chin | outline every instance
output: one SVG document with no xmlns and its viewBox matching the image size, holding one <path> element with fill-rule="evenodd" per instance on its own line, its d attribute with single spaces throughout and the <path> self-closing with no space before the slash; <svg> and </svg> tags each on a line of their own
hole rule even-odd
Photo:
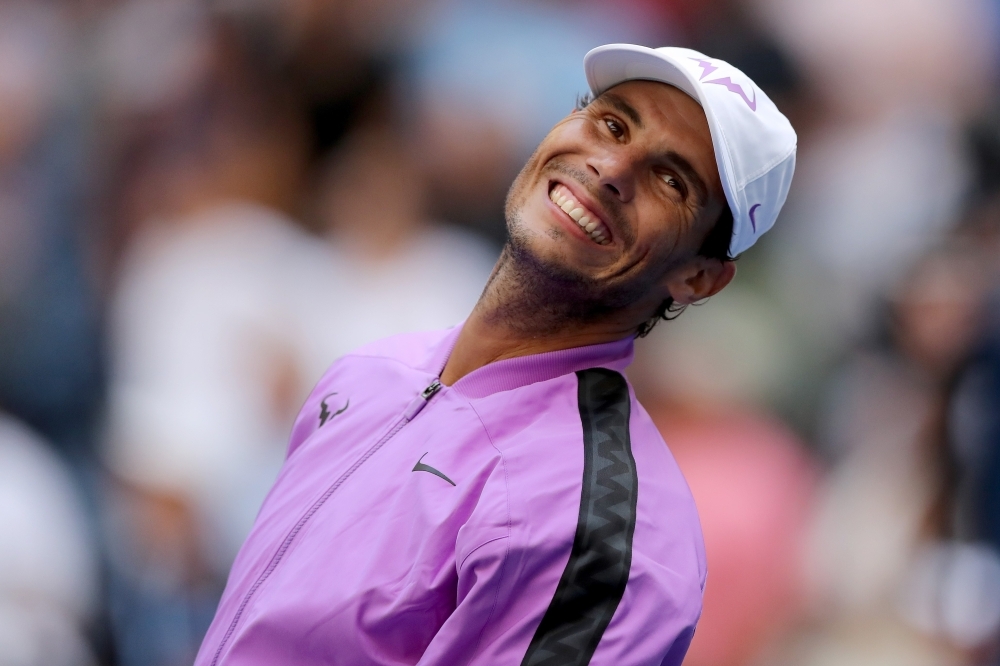
<svg viewBox="0 0 1000 666">
<path fill-rule="evenodd" d="M 592 295 L 601 288 L 598 275 L 607 270 L 607 263 L 611 258 L 604 250 L 592 252 L 600 246 L 588 249 L 579 239 L 553 219 L 550 207 L 548 178 L 531 168 L 534 160 L 530 160 L 512 184 L 505 203 L 505 216 L 508 233 L 508 244 L 513 258 L 520 264 L 531 267 L 533 272 L 539 277 L 543 274 L 549 279 L 565 283 L 574 283 Z"/>
<path fill-rule="evenodd" d="M 521 217 L 508 218 L 509 239 L 505 250 L 511 265 L 522 281 L 522 286 L 537 289 L 568 306 L 573 303 L 580 305 L 603 301 L 608 285 L 596 277 L 590 268 L 566 251 L 565 239 L 559 237 L 559 230 L 532 228 L 521 223 Z"/>
</svg>

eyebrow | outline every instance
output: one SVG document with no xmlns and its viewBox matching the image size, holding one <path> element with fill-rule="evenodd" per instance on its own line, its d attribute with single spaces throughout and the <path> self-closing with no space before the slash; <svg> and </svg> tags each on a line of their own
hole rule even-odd
<svg viewBox="0 0 1000 666">
<path fill-rule="evenodd" d="M 663 155 L 663 160 L 680 172 L 684 178 L 690 182 L 692 187 L 695 191 L 699 205 L 705 206 L 708 198 L 708 190 L 704 181 L 687 159 L 675 151 L 669 151 Z"/>
<path fill-rule="evenodd" d="M 608 103 L 617 110 L 626 116 L 640 129 L 644 127 L 642 119 L 640 115 L 633 106 L 632 106 L 624 99 L 615 93 L 609 92 L 604 94 L 599 98 Z"/>
</svg>

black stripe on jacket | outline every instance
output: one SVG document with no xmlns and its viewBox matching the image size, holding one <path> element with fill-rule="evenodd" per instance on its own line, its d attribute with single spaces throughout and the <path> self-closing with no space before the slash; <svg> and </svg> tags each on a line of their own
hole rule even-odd
<svg viewBox="0 0 1000 666">
<path fill-rule="evenodd" d="M 578 372 L 578 401 L 583 430 L 584 467 L 579 518 L 570 557 L 551 601 L 535 633 L 522 662 L 522 666 L 583 666 L 589 663 L 624 593 L 629 576 L 638 490 L 637 470 L 631 450 L 629 429 L 630 403 L 628 386 L 621 374 L 607 369 L 596 368 Z"/>
</svg>

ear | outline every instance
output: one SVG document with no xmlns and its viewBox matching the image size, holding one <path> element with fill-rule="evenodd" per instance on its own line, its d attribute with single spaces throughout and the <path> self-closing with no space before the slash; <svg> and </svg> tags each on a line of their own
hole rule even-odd
<svg viewBox="0 0 1000 666">
<path fill-rule="evenodd" d="M 699 256 L 683 268 L 671 274 L 667 281 L 667 288 L 675 303 L 687 305 L 715 295 L 731 282 L 736 273 L 736 264 L 732 261 L 723 261 Z"/>
</svg>

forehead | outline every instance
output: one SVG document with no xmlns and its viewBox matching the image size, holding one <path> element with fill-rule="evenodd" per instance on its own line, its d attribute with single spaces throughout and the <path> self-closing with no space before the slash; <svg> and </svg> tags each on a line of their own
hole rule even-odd
<svg viewBox="0 0 1000 666">
<path fill-rule="evenodd" d="M 597 99 L 604 100 L 611 98 L 623 98 L 637 108 L 641 107 L 651 119 L 668 120 L 674 116 L 678 116 L 702 126 L 705 132 L 709 134 L 707 118 L 700 104 L 692 97 L 678 88 L 664 82 L 645 80 L 631 80 L 617 84 L 600 95 Z"/>
</svg>

